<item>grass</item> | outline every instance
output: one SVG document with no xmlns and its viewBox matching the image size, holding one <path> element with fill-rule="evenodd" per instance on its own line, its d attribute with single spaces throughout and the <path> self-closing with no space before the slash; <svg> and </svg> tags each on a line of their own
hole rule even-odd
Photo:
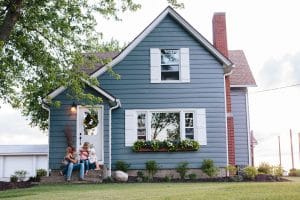
<svg viewBox="0 0 300 200">
<path fill-rule="evenodd" d="M 300 199 L 300 182 L 277 182 L 273 183 L 146 183 L 124 184 L 95 184 L 91 185 L 87 184 L 79 184 L 41 185 L 26 189 L 17 189 L 0 192 L 0 199 L 10 199 L 27 200 L 38 199 L 40 200 L 51 199 L 61 200 L 66 199 L 119 199 L 169 199 L 193 199 L 202 200 L 200 199 L 211 200 L 215 199 L 222 200 L 235 200 L 239 199 L 248 200 L 255 200 L 259 199 L 270 200 L 281 200 L 285 199 L 292 200 Z"/>
</svg>

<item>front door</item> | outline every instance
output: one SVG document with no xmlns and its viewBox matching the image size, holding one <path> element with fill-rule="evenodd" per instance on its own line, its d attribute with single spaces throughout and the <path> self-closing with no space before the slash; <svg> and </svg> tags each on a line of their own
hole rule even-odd
<svg viewBox="0 0 300 200">
<path fill-rule="evenodd" d="M 103 142 L 103 106 L 78 106 L 77 111 L 78 109 L 77 116 L 77 151 L 82 146 L 84 142 L 88 142 L 94 146 L 99 163 L 103 164 L 104 159 Z"/>
</svg>

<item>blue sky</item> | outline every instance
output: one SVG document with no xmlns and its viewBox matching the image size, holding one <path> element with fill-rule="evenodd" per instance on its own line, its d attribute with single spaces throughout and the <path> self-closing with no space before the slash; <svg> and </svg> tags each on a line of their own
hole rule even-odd
<svg viewBox="0 0 300 200">
<path fill-rule="evenodd" d="M 242 1 L 230 0 L 185 0 L 185 9 L 177 10 L 186 20 L 210 41 L 212 41 L 211 19 L 214 12 L 226 12 L 227 24 L 228 47 L 232 50 L 243 49 L 259 87 L 249 89 L 251 126 L 259 144 L 255 147 L 256 163 L 266 161 L 278 165 L 278 146 L 277 136 L 281 135 L 284 166 L 289 169 L 291 165 L 289 139 L 289 129 L 293 129 L 294 135 L 295 164 L 300 168 L 298 140 L 297 134 L 300 130 L 299 116 L 300 110 L 300 86 L 295 86 L 271 91 L 257 92 L 269 89 L 292 85 L 300 83 L 300 28 L 299 24 L 300 14 L 297 0 L 280 0 L 270 1 L 246 0 Z M 163 0 L 156 0 L 152 1 L 140 0 L 143 8 L 137 12 L 122 14 L 122 22 L 108 21 L 99 17 L 98 30 L 104 32 L 104 40 L 116 39 L 122 42 L 129 42 L 147 26 L 168 4 Z M 18 111 L 10 109 L 8 105 L 3 105 L 0 110 L 0 144 L 36 144 L 47 143 L 47 135 L 36 128 L 31 128 Z"/>
</svg>

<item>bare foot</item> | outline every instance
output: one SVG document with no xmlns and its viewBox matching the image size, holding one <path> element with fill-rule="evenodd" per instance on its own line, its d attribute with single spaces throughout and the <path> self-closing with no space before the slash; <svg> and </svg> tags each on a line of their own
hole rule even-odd
<svg viewBox="0 0 300 200">
<path fill-rule="evenodd" d="M 97 171 L 102 169 L 98 168 L 95 168 L 96 169 L 93 169 Z"/>
</svg>

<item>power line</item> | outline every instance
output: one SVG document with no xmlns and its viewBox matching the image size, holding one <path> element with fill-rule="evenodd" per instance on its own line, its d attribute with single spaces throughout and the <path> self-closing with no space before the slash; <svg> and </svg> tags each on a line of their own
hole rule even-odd
<svg viewBox="0 0 300 200">
<path fill-rule="evenodd" d="M 279 87 L 267 89 L 262 90 L 253 92 L 250 93 L 259 93 L 271 91 L 283 89 L 287 88 L 300 86 L 300 83 L 295 84 L 291 85 L 290 85 Z"/>
</svg>

